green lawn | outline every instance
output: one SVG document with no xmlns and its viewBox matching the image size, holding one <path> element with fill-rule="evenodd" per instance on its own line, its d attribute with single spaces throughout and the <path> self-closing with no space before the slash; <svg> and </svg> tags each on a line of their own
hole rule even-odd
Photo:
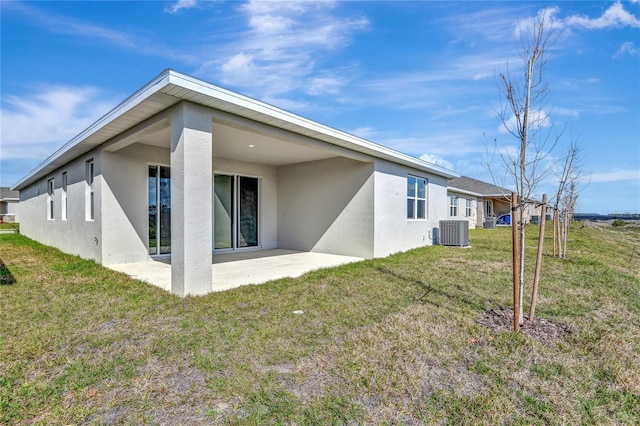
<svg viewBox="0 0 640 426">
<path fill-rule="evenodd" d="M 422 424 L 637 424 L 640 413 L 640 229 L 627 226 L 607 229 L 575 228 L 570 236 L 568 260 L 545 257 L 537 315 L 568 324 L 576 331 L 565 340 L 547 343 L 505 331 L 493 331 L 476 322 L 486 310 L 511 304 L 510 230 L 471 230 L 471 249 L 430 247 L 378 259 L 310 273 L 298 279 L 285 279 L 201 297 L 177 298 L 159 289 L 14 234 L 0 235 L 0 423 L 19 424 Z M 536 236 L 538 228 L 530 227 L 527 235 Z M 534 259 L 532 239 L 527 257 Z"/>
<path fill-rule="evenodd" d="M 19 229 L 19 223 L 0 223 L 0 230 L 7 230 L 16 231 L 16 233 Z"/>
</svg>

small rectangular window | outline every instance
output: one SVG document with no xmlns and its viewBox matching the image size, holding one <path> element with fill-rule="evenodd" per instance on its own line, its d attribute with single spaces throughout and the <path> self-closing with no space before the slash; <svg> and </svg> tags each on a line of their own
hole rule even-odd
<svg viewBox="0 0 640 426">
<path fill-rule="evenodd" d="M 458 196 L 454 195 L 450 195 L 450 216 L 455 218 L 458 214 Z"/>
<path fill-rule="evenodd" d="M 407 219 L 426 219 L 426 193 L 427 183 L 426 179 L 411 176 L 407 176 Z"/>
<path fill-rule="evenodd" d="M 63 220 L 67 220 L 68 207 L 67 198 L 67 183 L 68 185 L 67 176 L 67 172 L 63 172 L 62 175 L 62 183 L 61 181 L 62 186 L 61 213 L 61 219 Z"/>
<path fill-rule="evenodd" d="M 85 194 L 86 198 L 85 203 L 85 210 L 86 220 L 94 220 L 95 210 L 94 183 L 94 160 L 89 160 L 86 164 L 86 171 Z"/>
<path fill-rule="evenodd" d="M 465 210 L 466 217 L 472 217 L 472 200 L 470 199 L 466 199 L 466 212 Z"/>
<path fill-rule="evenodd" d="M 55 203 L 54 190 L 54 179 L 52 178 L 47 181 L 47 218 L 50 220 L 54 220 Z"/>
</svg>

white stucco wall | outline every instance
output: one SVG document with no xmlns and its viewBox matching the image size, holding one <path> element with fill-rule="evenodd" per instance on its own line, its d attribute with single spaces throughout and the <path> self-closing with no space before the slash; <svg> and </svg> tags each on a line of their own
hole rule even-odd
<svg viewBox="0 0 640 426">
<path fill-rule="evenodd" d="M 375 257 L 383 257 L 396 252 L 405 251 L 409 249 L 432 244 L 432 239 L 433 228 L 439 227 L 439 221 L 447 217 L 446 207 L 447 199 L 446 178 L 426 173 L 389 162 L 378 160 L 375 165 Z M 427 218 L 415 220 L 407 219 L 407 175 L 411 175 L 427 179 Z"/>
<path fill-rule="evenodd" d="M 8 201 L 5 199 L 4 201 L 0 201 L 0 218 L 6 222 L 19 222 L 19 199 Z"/>
<path fill-rule="evenodd" d="M 265 165 L 234 160 L 220 157 L 213 157 L 213 167 L 214 173 L 237 175 L 260 178 L 259 219 L 259 234 L 260 247 L 264 249 L 271 249 L 278 248 L 278 220 L 277 216 L 278 206 L 278 186 L 277 177 L 278 175 L 276 167 Z"/>
<path fill-rule="evenodd" d="M 168 148 L 162 148 L 148 145 L 134 144 L 116 152 L 103 152 L 102 159 L 103 181 L 102 201 L 103 209 L 101 217 L 103 230 L 102 239 L 102 264 L 111 264 L 146 261 L 148 257 L 148 165 L 155 164 L 168 166 L 170 162 L 170 153 Z"/>
<path fill-rule="evenodd" d="M 467 220 L 469 223 L 469 229 L 473 229 L 478 225 L 482 226 L 482 222 L 479 217 L 479 207 L 478 199 L 472 195 L 456 192 L 457 191 L 448 190 L 447 198 L 446 202 L 448 219 L 453 220 Z M 457 209 L 457 216 L 451 216 L 451 205 L 449 196 L 454 195 L 458 196 Z M 467 217 L 466 206 L 466 201 L 471 199 L 471 215 Z"/>
<path fill-rule="evenodd" d="M 55 247 L 67 253 L 78 255 L 84 258 L 101 262 L 101 202 L 100 198 L 101 190 L 101 153 L 95 150 L 80 157 L 35 183 L 20 191 L 20 232 L 28 237 L 47 245 Z M 93 221 L 86 219 L 85 210 L 86 190 L 86 161 L 93 158 L 95 178 L 94 183 L 95 215 Z M 47 216 L 47 181 L 54 177 L 54 220 L 49 220 Z M 62 220 L 62 175 L 65 171 L 67 175 L 67 220 Z"/>
<path fill-rule="evenodd" d="M 278 167 L 278 240 L 280 248 L 356 256 L 369 258 L 374 256 L 374 245 L 373 240 L 374 226 L 373 222 L 374 196 L 373 164 L 339 157 Z"/>
</svg>

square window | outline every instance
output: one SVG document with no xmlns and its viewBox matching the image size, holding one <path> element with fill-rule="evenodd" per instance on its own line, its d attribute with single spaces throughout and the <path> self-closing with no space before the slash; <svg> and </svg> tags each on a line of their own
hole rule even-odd
<svg viewBox="0 0 640 426">
<path fill-rule="evenodd" d="M 426 195 L 427 181 L 426 179 L 413 176 L 407 176 L 407 219 L 426 219 Z"/>
<path fill-rule="evenodd" d="M 450 216 L 455 218 L 458 214 L 458 196 L 454 195 L 450 195 Z"/>
</svg>

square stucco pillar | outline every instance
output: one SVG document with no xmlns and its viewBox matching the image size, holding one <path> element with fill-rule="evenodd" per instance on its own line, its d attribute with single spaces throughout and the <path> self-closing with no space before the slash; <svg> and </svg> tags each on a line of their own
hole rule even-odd
<svg viewBox="0 0 640 426">
<path fill-rule="evenodd" d="M 212 115 L 206 108 L 184 102 L 177 106 L 171 115 L 171 249 L 171 292 L 180 296 L 205 294 L 212 291 L 212 182 Z"/>
</svg>

